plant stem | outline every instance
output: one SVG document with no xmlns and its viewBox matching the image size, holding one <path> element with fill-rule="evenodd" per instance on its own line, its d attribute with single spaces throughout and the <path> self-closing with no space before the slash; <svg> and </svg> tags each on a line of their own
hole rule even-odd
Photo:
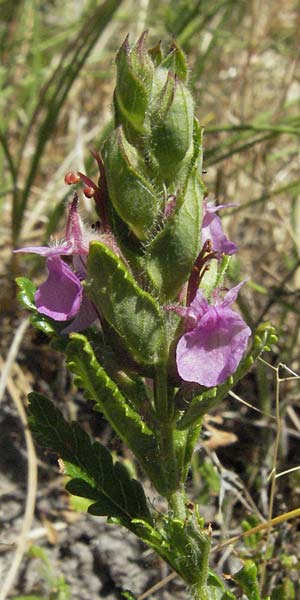
<svg viewBox="0 0 300 600">
<path fill-rule="evenodd" d="M 154 394 L 156 411 L 158 419 L 157 420 L 159 429 L 158 433 L 160 449 L 160 457 L 162 468 L 165 472 L 166 484 L 166 490 L 165 495 L 169 500 L 177 490 L 179 485 L 178 474 L 178 467 L 176 458 L 174 434 L 174 427 L 172 415 L 173 409 L 170 409 L 169 404 L 168 392 L 167 371 L 165 364 L 158 364 L 156 370 L 154 384 Z"/>
<path fill-rule="evenodd" d="M 186 519 L 186 496 L 184 486 L 185 485 L 181 484 L 180 489 L 172 494 L 168 499 L 170 511 L 173 518 L 178 518 L 182 520 Z"/>
<path fill-rule="evenodd" d="M 209 600 L 209 595 L 207 589 L 207 587 L 201 585 L 201 587 L 194 588 L 191 590 L 192 594 L 192 599 L 195 600 Z"/>
</svg>

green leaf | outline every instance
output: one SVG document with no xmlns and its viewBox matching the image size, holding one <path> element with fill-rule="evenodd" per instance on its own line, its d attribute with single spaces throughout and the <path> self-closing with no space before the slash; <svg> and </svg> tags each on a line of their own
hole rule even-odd
<svg viewBox="0 0 300 600">
<path fill-rule="evenodd" d="M 285 577 L 280 585 L 278 586 L 273 590 L 272 591 L 271 596 L 271 600 L 296 600 L 296 592 L 295 585 L 297 585 L 292 580 L 287 577 Z"/>
<path fill-rule="evenodd" d="M 131 521 L 135 518 L 140 518 L 151 524 L 151 517 L 143 490 L 138 481 L 131 479 L 126 468 L 119 462 L 114 463 L 110 452 L 98 442 L 92 443 L 89 437 L 80 427 L 77 423 L 68 423 L 64 418 L 61 412 L 44 396 L 33 392 L 29 396 L 29 424 L 35 438 L 39 444 L 56 452 L 63 461 L 65 474 L 71 478 L 66 487 L 73 494 L 95 501 L 89 508 L 90 513 L 112 517 L 118 517 L 123 525 L 132 529 Z"/>
<path fill-rule="evenodd" d="M 131 591 L 128 590 L 123 592 L 122 593 L 121 595 L 126 599 L 129 600 L 137 600 L 137 596 L 134 595 Z"/>
<path fill-rule="evenodd" d="M 95 241 L 90 244 L 90 251 L 88 259 L 88 272 L 89 278 L 86 285 L 87 292 L 100 312 L 118 334 L 124 341 L 134 358 L 141 363 L 154 364 L 158 361 L 158 353 L 163 341 L 164 331 L 163 317 L 158 304 L 152 296 L 140 288 L 122 261 L 104 244 Z"/>
<path fill-rule="evenodd" d="M 245 537 L 244 542 L 246 547 L 250 549 L 254 550 L 257 548 L 262 536 L 262 532 L 258 532 L 256 533 Z M 249 531 L 260 523 L 260 520 L 257 515 L 249 515 L 247 518 L 242 521 L 241 525 L 244 532 Z"/>
<path fill-rule="evenodd" d="M 202 213 L 203 185 L 199 175 L 199 171 L 202 160 L 202 131 L 196 118 L 194 124 L 194 146 L 193 155 L 185 178 L 185 182 L 176 199 L 176 208 L 174 213 L 166 219 L 164 227 L 147 247 L 145 267 L 151 280 L 164 300 L 173 300 L 189 277 L 193 266 L 200 250 Z"/>
<path fill-rule="evenodd" d="M 159 92 L 152 111 L 151 118 L 151 147 L 157 161 L 161 179 L 169 185 L 176 178 L 180 167 L 186 157 L 190 163 L 191 157 L 189 151 L 192 147 L 193 137 L 194 115 L 194 108 L 193 99 L 189 91 L 182 81 L 175 76 L 173 72 L 169 71 L 164 86 Z M 162 81 L 166 74 L 166 70 L 160 67 L 156 71 L 156 83 L 159 91 Z"/>
<path fill-rule="evenodd" d="M 199 252 L 200 243 L 202 191 L 197 174 L 193 173 L 189 178 L 188 183 L 183 195 L 183 201 L 179 207 L 173 215 L 169 217 L 164 227 L 147 247 L 147 254 L 145 263 L 148 274 L 156 288 L 165 300 L 173 300 L 189 277 L 194 263 Z"/>
<path fill-rule="evenodd" d="M 120 125 L 109 137 L 104 144 L 103 151 L 103 158 L 105 166 L 106 179 L 110 198 L 115 209 L 123 220 L 140 240 L 145 240 L 157 218 L 160 207 L 158 196 L 155 189 L 146 178 L 143 172 L 136 149 L 126 140 L 123 129 Z"/>
<path fill-rule="evenodd" d="M 71 334 L 71 340 L 67 348 L 68 367 L 76 376 L 76 384 L 84 389 L 88 398 L 92 399 L 96 404 L 97 410 L 101 411 L 121 439 L 133 452 L 158 489 L 163 489 L 164 482 L 161 473 L 157 450 L 157 442 L 154 434 L 142 420 L 141 416 L 130 406 L 114 382 L 108 375 L 98 361 L 90 344 L 84 336 L 79 334 Z"/>
<path fill-rule="evenodd" d="M 192 400 L 190 405 L 177 424 L 178 429 L 184 429 L 194 424 L 206 414 L 210 410 L 222 402 L 227 394 L 248 371 L 261 353 L 266 350 L 270 350 L 270 346 L 276 339 L 274 328 L 268 324 L 263 324 L 258 327 L 255 333 L 252 347 L 246 358 L 242 360 L 237 370 L 234 375 L 228 378 L 226 382 L 216 387 L 211 388 L 195 396 Z"/>
<path fill-rule="evenodd" d="M 259 587 L 257 579 L 257 568 L 254 562 L 250 560 L 246 560 L 243 567 L 237 574 L 235 574 L 234 578 L 239 584 L 242 590 L 245 594 L 248 600 L 260 600 L 260 596 Z"/>
<path fill-rule="evenodd" d="M 20 289 L 18 295 L 18 299 L 24 308 L 31 311 L 37 311 L 35 304 L 34 299 L 35 298 L 36 286 L 32 282 L 32 281 L 24 277 L 16 277 L 16 282 Z"/>
<path fill-rule="evenodd" d="M 205 585 L 208 573 L 208 562 L 210 546 L 210 538 L 209 533 L 200 527 L 195 518 L 195 515 L 192 515 L 184 521 L 177 518 L 172 518 L 168 517 L 165 521 L 165 525 L 164 529 L 167 541 L 172 552 L 172 566 L 183 578 L 190 586 L 202 584 Z"/>
<path fill-rule="evenodd" d="M 208 600 L 236 600 L 236 598 L 230 591 L 226 590 L 224 583 L 221 580 L 211 569 L 209 572 L 207 582 L 207 596 Z"/>
<path fill-rule="evenodd" d="M 114 102 L 117 124 L 123 124 L 125 130 L 130 142 L 141 135 L 145 135 L 147 131 L 147 110 L 152 84 L 154 66 L 145 47 L 146 32 L 144 32 L 136 44 L 130 49 L 127 37 L 120 48 L 116 57 L 117 73 L 117 81 L 114 98 Z"/>
<path fill-rule="evenodd" d="M 50 318 L 37 312 L 31 317 L 30 321 L 34 327 L 38 329 L 47 335 L 51 336 L 55 334 L 57 332 L 56 323 Z M 66 323 L 64 323 L 64 326 L 66 326 Z"/>
<path fill-rule="evenodd" d="M 23 595 L 21 596 L 14 596 L 12 600 L 44 600 L 44 597 L 40 596 L 32 595 Z"/>
<path fill-rule="evenodd" d="M 186 56 L 181 48 L 178 44 L 174 38 L 167 55 L 159 64 L 166 69 L 171 69 L 176 75 L 181 80 L 186 83 L 188 78 L 189 70 L 188 64 Z"/>
</svg>

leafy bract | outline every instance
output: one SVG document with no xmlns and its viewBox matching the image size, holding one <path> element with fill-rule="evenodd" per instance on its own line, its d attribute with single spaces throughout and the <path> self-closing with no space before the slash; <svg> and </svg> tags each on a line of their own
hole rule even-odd
<svg viewBox="0 0 300 600">
<path fill-rule="evenodd" d="M 191 171 L 189 172 L 184 185 L 176 200 L 176 208 L 174 213 L 166 219 L 164 226 L 147 247 L 145 266 L 151 280 L 158 292 L 165 301 L 174 299 L 190 276 L 191 270 L 200 250 L 201 226 L 202 214 L 201 204 L 203 196 L 203 185 L 199 176 L 199 171 L 201 160 L 201 131 L 197 122 L 195 120 L 194 143 L 194 154 Z"/>
<path fill-rule="evenodd" d="M 164 334 L 164 326 L 163 317 L 158 304 L 152 296 L 140 288 L 124 264 L 106 245 L 95 241 L 90 244 L 90 251 L 88 259 L 88 272 L 89 278 L 85 288 L 99 311 L 123 340 L 136 360 L 146 364 L 153 364 L 157 361 Z"/>
<path fill-rule="evenodd" d="M 135 148 L 127 141 L 121 126 L 119 126 L 106 141 L 103 148 L 103 157 L 105 162 L 106 172 L 106 179 L 110 198 L 116 211 L 119 215 L 128 225 L 138 238 L 144 240 L 147 238 L 147 234 L 151 229 L 158 215 L 159 209 L 159 202 L 155 189 L 144 175 L 140 168 L 138 154 Z M 117 172 L 118 177 L 114 176 Z"/>
<path fill-rule="evenodd" d="M 257 578 L 258 573 L 257 568 L 254 562 L 250 560 L 246 560 L 241 570 L 236 574 L 235 574 L 234 578 L 239 584 L 247 599 L 248 600 L 261 600 L 261 598 L 259 590 L 259 586 Z"/>
<path fill-rule="evenodd" d="M 158 455 L 157 441 L 155 435 L 143 421 L 141 417 L 129 404 L 114 382 L 99 363 L 91 346 L 86 337 L 80 334 L 71 334 L 71 340 L 67 347 L 67 361 L 69 369 L 76 375 L 75 381 L 78 386 L 83 388 L 88 398 L 93 400 L 96 404 L 96 409 L 101 411 L 119 437 L 133 452 L 151 478 L 161 490 L 163 483 L 160 474 L 161 470 Z"/>
<path fill-rule="evenodd" d="M 34 300 L 35 296 L 36 288 L 32 281 L 24 277 L 16 277 L 16 282 L 20 289 L 18 295 L 18 299 L 24 308 L 31 311 L 36 311 L 36 308 Z"/>
<path fill-rule="evenodd" d="M 130 529 L 134 529 L 131 523 L 132 519 L 139 518 L 151 524 L 152 520 L 142 487 L 138 481 L 131 479 L 127 470 L 120 462 L 113 462 L 110 452 L 98 442 L 92 443 L 89 437 L 77 423 L 68 423 L 64 418 L 61 412 L 44 396 L 33 392 L 29 396 L 29 424 L 37 443 L 56 452 L 63 461 L 64 472 L 70 479 L 66 487 L 70 493 L 87 498 L 94 501 L 88 509 L 90 513 L 112 517 L 117 517 L 121 523 Z"/>
</svg>

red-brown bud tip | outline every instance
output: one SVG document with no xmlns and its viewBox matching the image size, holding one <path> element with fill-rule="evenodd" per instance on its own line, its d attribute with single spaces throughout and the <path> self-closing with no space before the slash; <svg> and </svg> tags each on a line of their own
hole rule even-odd
<svg viewBox="0 0 300 600">
<path fill-rule="evenodd" d="M 71 185 L 76 184 L 80 182 L 80 178 L 77 172 L 76 172 L 71 171 L 67 172 L 64 178 L 64 181 L 66 185 Z"/>
<path fill-rule="evenodd" d="M 88 198 L 92 198 L 94 196 L 95 192 L 95 191 L 92 187 L 88 186 L 85 186 L 83 190 L 84 195 Z"/>
</svg>

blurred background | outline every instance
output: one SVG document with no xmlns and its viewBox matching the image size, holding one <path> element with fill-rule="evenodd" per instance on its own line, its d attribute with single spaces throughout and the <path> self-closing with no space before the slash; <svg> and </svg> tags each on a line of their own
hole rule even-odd
<svg viewBox="0 0 300 600">
<path fill-rule="evenodd" d="M 12 255 L 12 248 L 47 243 L 52 235 L 63 236 L 65 206 L 71 190 L 64 185 L 64 173 L 75 169 L 96 177 L 96 168 L 89 150 L 99 150 L 112 122 L 112 99 L 115 77 L 114 55 L 128 32 L 133 43 L 145 29 L 149 29 L 149 47 L 161 40 L 166 47 L 174 36 L 187 54 L 190 67 L 190 87 L 194 95 L 198 119 L 204 128 L 204 180 L 215 202 L 237 204 L 223 212 L 223 224 L 230 238 L 238 244 L 239 252 L 231 261 L 228 284 L 250 277 L 239 302 L 239 309 L 253 330 L 260 322 L 269 321 L 276 327 L 279 341 L 234 392 L 206 424 L 203 443 L 195 457 L 189 484 L 192 499 L 201 503 L 208 523 L 212 522 L 217 542 L 239 530 L 243 519 L 246 527 L 298 507 L 300 486 L 300 394 L 299 390 L 300 264 L 299 140 L 300 136 L 300 5 L 298 0 L 117 0 L 95 1 L 58 0 L 0 0 L 1 95 L 0 100 L 0 294 L 1 316 L 0 360 L 1 434 L 0 449 L 2 533 L 0 551 L 4 582 L 11 566 L 15 569 L 0 598 L 119 598 L 126 587 L 140 594 L 167 574 L 166 568 L 127 534 L 128 539 L 101 521 L 71 512 L 54 457 L 38 454 L 40 484 L 36 492 L 34 481 L 36 459 L 26 427 L 25 398 L 31 388 L 44 392 L 64 407 L 69 418 L 78 418 L 86 427 L 117 452 L 133 469 L 137 468 L 103 422 L 75 390 L 59 355 L 49 348 L 45 334 L 32 329 L 16 298 L 15 276 L 26 275 L 38 283 L 45 277 L 44 262 L 34 255 Z M 279 526 L 266 545 L 257 537 L 231 554 L 216 556 L 216 568 L 227 573 L 234 572 L 239 552 L 260 562 L 268 555 L 267 584 L 273 600 L 299 598 L 300 549 L 296 522 Z M 188 598 L 175 579 L 150 598 Z M 275 463 L 279 472 L 293 470 L 278 479 L 271 496 L 267 478 Z M 92 201 L 82 198 L 81 209 L 87 223 L 95 219 Z"/>
</svg>

